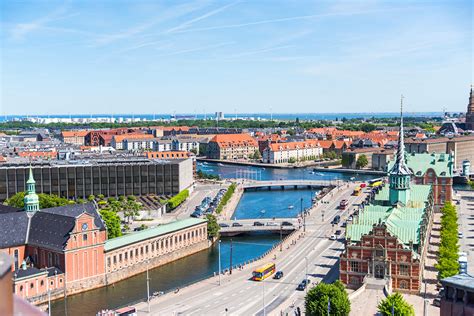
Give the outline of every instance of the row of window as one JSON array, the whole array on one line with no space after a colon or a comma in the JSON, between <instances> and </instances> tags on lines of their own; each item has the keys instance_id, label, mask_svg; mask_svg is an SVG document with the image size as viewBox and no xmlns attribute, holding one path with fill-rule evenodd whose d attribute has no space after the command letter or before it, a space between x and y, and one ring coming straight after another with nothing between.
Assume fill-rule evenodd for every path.
<instances>
[{"instance_id":1,"label":"row of window","mask_svg":"<svg viewBox=\"0 0 474 316\"><path fill-rule=\"evenodd\" d=\"M186 232L179 235L172 236L162 239L153 241L149 244L138 247L134 249L124 251L124 252L117 254L107 258L107 267L110 268L112 263L115 265L120 264L125 261L136 259L143 259L144 254L146 257L151 252L152 255L157 253L154 251L159 252L163 251L166 253L172 251L174 246L182 246L184 242L186 245L195 241L195 237L201 240L207 237L206 235L205 228L202 227L196 230Z\"/></svg>"},{"instance_id":2,"label":"row of window","mask_svg":"<svg viewBox=\"0 0 474 316\"><path fill-rule=\"evenodd\" d=\"M398 267L398 275L409 276L410 274L410 266L407 264L399 264ZM348 271L355 272L364 272L361 268L361 262L355 261L350 261L350 270Z\"/></svg>"}]
</instances>

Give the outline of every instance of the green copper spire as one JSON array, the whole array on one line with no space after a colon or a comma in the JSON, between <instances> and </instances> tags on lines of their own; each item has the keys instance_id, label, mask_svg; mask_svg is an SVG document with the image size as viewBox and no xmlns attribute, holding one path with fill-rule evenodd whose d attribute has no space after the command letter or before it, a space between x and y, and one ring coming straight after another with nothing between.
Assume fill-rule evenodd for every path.
<instances>
[{"instance_id":1,"label":"green copper spire","mask_svg":"<svg viewBox=\"0 0 474 316\"><path fill-rule=\"evenodd\" d=\"M29 177L27 181L27 190L26 194L24 198L24 207L25 211L32 214L37 211L39 210L39 199L37 194L36 193L36 187L35 189L36 183L33 176L33 173L32 168L30 165L29 172Z\"/></svg>"},{"instance_id":2,"label":"green copper spire","mask_svg":"<svg viewBox=\"0 0 474 316\"><path fill-rule=\"evenodd\" d=\"M390 188L389 197L391 205L396 205L400 204L406 206L410 199L410 188L411 172L409 168L407 167L405 159L404 134L403 127L403 95L401 96L400 119L400 129L398 139L398 146L395 163L389 173Z\"/></svg>"}]
</instances>

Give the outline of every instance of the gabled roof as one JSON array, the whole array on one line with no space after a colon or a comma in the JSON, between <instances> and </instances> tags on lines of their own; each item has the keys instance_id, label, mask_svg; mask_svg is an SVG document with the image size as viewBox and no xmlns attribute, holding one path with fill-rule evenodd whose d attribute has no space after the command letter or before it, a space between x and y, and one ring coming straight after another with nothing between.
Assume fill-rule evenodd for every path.
<instances>
[{"instance_id":1,"label":"gabled roof","mask_svg":"<svg viewBox=\"0 0 474 316\"><path fill-rule=\"evenodd\" d=\"M30 230L27 243L33 245L40 246L61 251L63 250L69 238L69 233L74 229L75 223L75 218L67 216L39 211L35 213L31 220Z\"/></svg>"},{"instance_id":2,"label":"gabled roof","mask_svg":"<svg viewBox=\"0 0 474 316\"><path fill-rule=\"evenodd\" d=\"M18 212L0 213L0 227L1 231L0 236L0 249L5 248L22 245L26 244L27 233L28 229L28 215L23 211Z\"/></svg>"},{"instance_id":3,"label":"gabled roof","mask_svg":"<svg viewBox=\"0 0 474 316\"><path fill-rule=\"evenodd\" d=\"M63 138L66 137L84 137L91 131L85 130L71 130L67 131L62 131L61 134Z\"/></svg>"},{"instance_id":4,"label":"gabled roof","mask_svg":"<svg viewBox=\"0 0 474 316\"><path fill-rule=\"evenodd\" d=\"M210 142L214 142L218 143L219 147L225 148L226 147L238 147L249 146L258 147L258 142L252 137L248 134L243 133L241 134L219 134L214 136L210 141Z\"/></svg>"},{"instance_id":5,"label":"gabled roof","mask_svg":"<svg viewBox=\"0 0 474 316\"><path fill-rule=\"evenodd\" d=\"M275 143L269 144L269 147L271 151L277 151L292 150L299 149L312 148L316 148L320 147L319 145L319 141L315 140L305 140L307 141L295 142L289 142Z\"/></svg>"}]
</instances>

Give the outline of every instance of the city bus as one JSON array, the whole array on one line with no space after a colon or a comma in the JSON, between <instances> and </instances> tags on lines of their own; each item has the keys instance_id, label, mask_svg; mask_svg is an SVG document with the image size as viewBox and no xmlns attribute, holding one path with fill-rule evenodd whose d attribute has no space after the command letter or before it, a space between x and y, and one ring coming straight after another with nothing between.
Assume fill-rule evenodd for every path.
<instances>
[{"instance_id":1,"label":"city bus","mask_svg":"<svg viewBox=\"0 0 474 316\"><path fill-rule=\"evenodd\" d=\"M276 272L276 267L274 263L269 263L253 271L253 275L252 279L255 281L261 281L269 277Z\"/></svg>"},{"instance_id":2,"label":"city bus","mask_svg":"<svg viewBox=\"0 0 474 316\"><path fill-rule=\"evenodd\" d=\"M383 179L381 178L377 178L379 179L375 179L368 181L370 187L375 187L379 186L383 184Z\"/></svg>"},{"instance_id":3,"label":"city bus","mask_svg":"<svg viewBox=\"0 0 474 316\"><path fill-rule=\"evenodd\" d=\"M361 188L362 187L358 186L354 189L353 194L355 196L359 196L361 192Z\"/></svg>"}]
</instances>

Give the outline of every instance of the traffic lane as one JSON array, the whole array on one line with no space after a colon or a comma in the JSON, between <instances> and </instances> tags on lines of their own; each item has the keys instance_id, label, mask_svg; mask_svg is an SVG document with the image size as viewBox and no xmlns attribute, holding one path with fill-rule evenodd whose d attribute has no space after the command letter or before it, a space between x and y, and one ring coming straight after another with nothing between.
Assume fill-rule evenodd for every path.
<instances>
[{"instance_id":1,"label":"traffic lane","mask_svg":"<svg viewBox=\"0 0 474 316\"><path fill-rule=\"evenodd\" d=\"M210 292L211 298L216 296L220 296L225 289L222 287L217 288L210 286L212 287L207 287L207 289L195 295L191 295L181 299L179 304L172 304L175 302L169 302L170 304L166 304L168 308L164 308L167 309L178 309L182 312L185 312L189 308L190 308L194 305L199 304L201 306L207 302L201 298L206 297L208 293L202 293L205 292ZM237 278L236 285L231 286L228 291L233 292L235 287L239 287ZM297 260L301 261L300 255L296 256L290 256L296 258L292 260ZM328 205L333 206L338 203L335 201L331 201L333 202ZM244 276L240 280L245 280L251 276ZM334 208L331 212L332 213L339 211ZM328 224L325 224L326 231L329 227ZM284 260L289 260L292 258L284 258ZM217 299L217 303L219 303L221 299ZM320 233L324 235L324 230ZM160 311L164 311L164 310L160 308ZM296 249L294 248L290 248L291 250ZM203 306L205 307L210 304L208 304ZM299 252L304 251L300 249ZM191 304L187 302L192 301ZM165 304L165 301L161 302ZM345 192L346 194L349 192ZM211 293L215 291L215 293ZM252 293L252 297L254 296ZM249 287L252 288L252 286Z\"/></svg>"}]
</instances>

